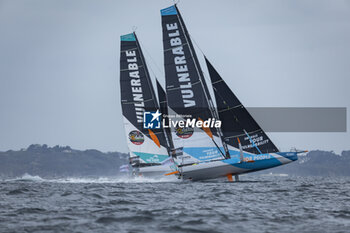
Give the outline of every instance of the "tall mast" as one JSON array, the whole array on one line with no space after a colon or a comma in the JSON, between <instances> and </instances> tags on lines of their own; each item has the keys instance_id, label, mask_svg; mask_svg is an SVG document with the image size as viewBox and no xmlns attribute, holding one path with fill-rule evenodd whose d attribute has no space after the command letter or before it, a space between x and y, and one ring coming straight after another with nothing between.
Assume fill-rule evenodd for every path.
<instances>
[{"instance_id":1,"label":"tall mast","mask_svg":"<svg viewBox=\"0 0 350 233\"><path fill-rule=\"evenodd\" d=\"M140 159L143 164L153 165L161 162L168 158L168 154L167 150L168 146L164 133L162 129L152 129L152 131L143 127L143 119L145 111L154 111L159 108L143 54L139 43L134 32L121 36L120 63L120 88L121 102L126 138L127 143L129 148L131 157Z\"/></svg>"},{"instance_id":2,"label":"tall mast","mask_svg":"<svg viewBox=\"0 0 350 233\"><path fill-rule=\"evenodd\" d=\"M170 113L188 120L205 121L215 119L216 116L209 92L205 82L201 68L190 38L185 25L178 11L176 4L167 8L161 10L163 35L164 63L167 99ZM187 164L199 161L204 161L221 159L227 157L223 152L222 146L226 147L225 143L221 139L220 134L217 128L210 128L203 127L200 129L187 128L174 126L172 130L173 141L175 148L183 151L184 159L184 163ZM217 116L215 120L219 120Z\"/></svg>"},{"instance_id":3,"label":"tall mast","mask_svg":"<svg viewBox=\"0 0 350 233\"><path fill-rule=\"evenodd\" d=\"M196 68L197 73L199 77L200 82L205 94L205 97L209 105L209 109L211 113L215 119L220 119L218 114L215 108L209 92L208 87L206 84L202 70L197 56L194 50L194 47L189 35L189 33L185 25L180 12L177 7L177 4L174 5L178 13L177 15L182 29L186 40L189 46L189 49L191 54L194 59L194 63ZM222 134L221 128L217 128L217 131L223 146L225 153L225 158L230 158L230 156L228 148L226 143L223 137L223 132Z\"/></svg>"},{"instance_id":4,"label":"tall mast","mask_svg":"<svg viewBox=\"0 0 350 233\"><path fill-rule=\"evenodd\" d=\"M168 115L168 108L166 94L162 87L156 78L157 92L158 92L159 104L159 108L162 114ZM172 139L170 128L163 128L162 126L163 129L168 142L169 148L168 146L169 156L171 150L174 149L174 145ZM165 120L163 117L163 121L167 121L169 118L167 117ZM168 122L167 123L167 125L169 125Z\"/></svg>"},{"instance_id":5,"label":"tall mast","mask_svg":"<svg viewBox=\"0 0 350 233\"><path fill-rule=\"evenodd\" d=\"M158 107L159 109L159 105L156 98L153 87L151 79L149 73L148 69L146 67L147 67L143 53L141 49L140 50L140 55L143 66L144 67L145 67L145 72L146 78L152 97L154 105ZM133 33L135 37L137 46L139 48L141 48L140 44L136 35L135 30Z\"/></svg>"}]
</instances>

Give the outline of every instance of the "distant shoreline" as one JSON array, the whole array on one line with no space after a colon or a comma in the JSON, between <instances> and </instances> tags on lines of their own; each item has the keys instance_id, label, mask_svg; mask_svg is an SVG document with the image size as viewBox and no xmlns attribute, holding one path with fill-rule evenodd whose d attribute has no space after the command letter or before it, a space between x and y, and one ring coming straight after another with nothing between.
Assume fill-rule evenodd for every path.
<instances>
[{"instance_id":1,"label":"distant shoreline","mask_svg":"<svg viewBox=\"0 0 350 233\"><path fill-rule=\"evenodd\" d=\"M86 150L79 150L73 149L68 146L58 146L50 147L46 145L32 144L28 148L17 151L11 150L4 152L0 152L0 176L5 177L19 177L25 174L29 174L33 176L48 177L98 177L115 176L119 175L119 168L121 165L128 164L128 154L117 152L102 152L94 149ZM350 151L343 151L340 155L333 152L316 150L309 152L306 156L301 156L298 161L282 166L253 173L257 175L264 174L283 174L297 176L350 176Z\"/></svg>"}]
</instances>

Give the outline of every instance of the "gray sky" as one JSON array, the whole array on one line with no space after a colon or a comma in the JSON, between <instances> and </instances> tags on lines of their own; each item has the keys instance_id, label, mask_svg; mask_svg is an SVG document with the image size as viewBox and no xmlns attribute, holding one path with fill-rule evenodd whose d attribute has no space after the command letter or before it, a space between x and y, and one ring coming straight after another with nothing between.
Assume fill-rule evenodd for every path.
<instances>
[{"instance_id":1,"label":"gray sky","mask_svg":"<svg viewBox=\"0 0 350 233\"><path fill-rule=\"evenodd\" d=\"M131 32L132 26L137 26L137 33L143 47L145 55L152 69L162 82L163 62L161 22L159 10L171 5L173 1L163 0L142 1L132 0L124 1L50 0L0 0L0 151L23 148L33 143L53 145L68 145L78 149L95 148L104 151L127 151L121 112L119 90L119 36ZM182 0L178 6L192 36L245 106L252 107L350 107L350 1L292 1L238 1ZM319 149L339 151L350 148L350 133L268 133L279 149L288 150L292 147L303 149Z\"/></svg>"}]
</instances>

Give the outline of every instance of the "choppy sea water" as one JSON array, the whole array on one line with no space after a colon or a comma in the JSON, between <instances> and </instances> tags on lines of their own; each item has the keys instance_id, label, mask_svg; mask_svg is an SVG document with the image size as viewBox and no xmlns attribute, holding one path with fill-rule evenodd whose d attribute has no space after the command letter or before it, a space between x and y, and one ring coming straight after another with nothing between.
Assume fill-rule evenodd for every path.
<instances>
[{"instance_id":1,"label":"choppy sea water","mask_svg":"<svg viewBox=\"0 0 350 233\"><path fill-rule=\"evenodd\" d=\"M16 179L0 179L1 186L0 195L0 232L212 232L350 232L350 178L293 177L277 176L240 176L241 181L230 183L223 179L203 182L185 182L170 180L137 179L133 180L117 178L84 179L72 178L46 180L39 177L27 175Z\"/></svg>"}]
</instances>

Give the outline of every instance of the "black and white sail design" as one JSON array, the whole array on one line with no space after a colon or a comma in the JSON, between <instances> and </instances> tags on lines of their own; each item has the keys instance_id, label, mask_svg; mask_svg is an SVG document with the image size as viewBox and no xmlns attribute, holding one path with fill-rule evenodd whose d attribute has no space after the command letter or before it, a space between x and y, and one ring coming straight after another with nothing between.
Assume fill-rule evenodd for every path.
<instances>
[{"instance_id":1,"label":"black and white sail design","mask_svg":"<svg viewBox=\"0 0 350 233\"><path fill-rule=\"evenodd\" d=\"M168 145L164 133L162 129L144 129L144 112L153 112L159 109L159 107L148 71L145 60L136 36L135 33L125 35L121 36L120 70L121 103L127 140L131 158L140 158L140 163L149 164L158 164L168 158Z\"/></svg>"},{"instance_id":2,"label":"black and white sail design","mask_svg":"<svg viewBox=\"0 0 350 233\"><path fill-rule=\"evenodd\" d=\"M222 122L222 127L221 127L224 137L226 143L236 148L240 148L238 142L241 142L243 150L254 154L279 152L277 148L262 129L235 95L221 77L209 61L205 58L215 95L219 117Z\"/></svg>"},{"instance_id":3,"label":"black and white sail design","mask_svg":"<svg viewBox=\"0 0 350 233\"><path fill-rule=\"evenodd\" d=\"M181 115L186 119L186 115L190 115L192 119L201 120L213 119L214 117L212 104L208 89L204 80L201 68L189 35L183 20L176 6L176 5L161 10L163 35L164 60L166 84L166 92L169 109L169 113ZM189 158L188 162L202 161L222 158L224 153L223 147L221 141L215 128L210 128L211 132L200 130L194 130L190 128L178 128L174 127L172 130L172 136L175 148L182 148L184 153L184 158Z\"/></svg>"},{"instance_id":4,"label":"black and white sail design","mask_svg":"<svg viewBox=\"0 0 350 233\"><path fill-rule=\"evenodd\" d=\"M165 91L164 90L158 81L157 79L156 81L157 89L159 104L160 110L163 116L162 120L163 119L165 121L166 125L169 125L168 111L168 105ZM165 134L167 138L168 144L168 148L170 149L174 149L170 127L164 129Z\"/></svg>"}]
</instances>

